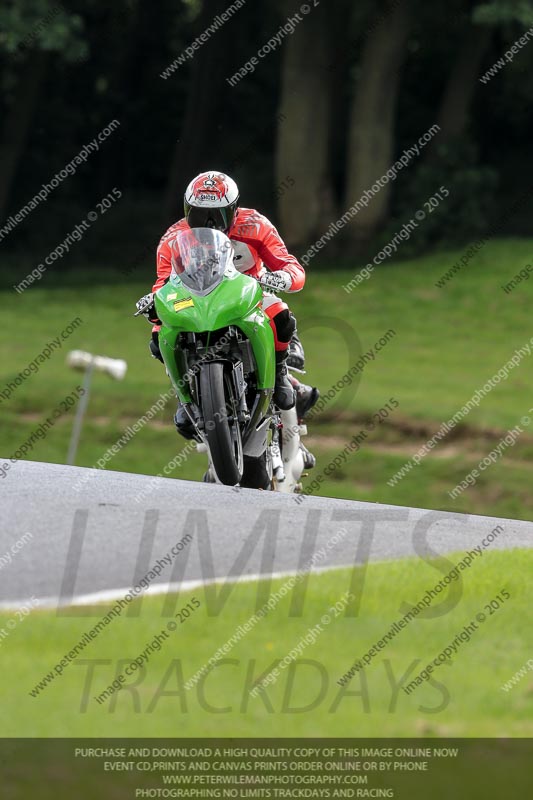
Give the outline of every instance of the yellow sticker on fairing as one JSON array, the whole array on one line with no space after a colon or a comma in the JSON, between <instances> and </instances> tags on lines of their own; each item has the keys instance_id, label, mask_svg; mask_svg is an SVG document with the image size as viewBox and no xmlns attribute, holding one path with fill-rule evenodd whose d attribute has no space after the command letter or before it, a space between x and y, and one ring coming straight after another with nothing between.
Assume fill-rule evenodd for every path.
<instances>
[{"instance_id":1,"label":"yellow sticker on fairing","mask_svg":"<svg viewBox=\"0 0 533 800\"><path fill-rule=\"evenodd\" d=\"M178 301L173 304L174 311L178 312L184 309L195 305L191 297Z\"/></svg>"}]
</instances>

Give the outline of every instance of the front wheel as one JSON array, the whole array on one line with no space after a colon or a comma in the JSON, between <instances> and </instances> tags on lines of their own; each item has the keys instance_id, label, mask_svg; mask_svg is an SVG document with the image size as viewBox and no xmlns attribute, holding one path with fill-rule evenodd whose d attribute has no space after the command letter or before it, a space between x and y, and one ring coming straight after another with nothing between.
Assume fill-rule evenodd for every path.
<instances>
[{"instance_id":1,"label":"front wheel","mask_svg":"<svg viewBox=\"0 0 533 800\"><path fill-rule=\"evenodd\" d=\"M233 486L239 483L242 477L244 460L241 433L238 422L235 396L231 377L220 362L203 364L200 374L200 394L205 426L204 430L209 448L212 463L219 481L223 484Z\"/></svg>"}]
</instances>

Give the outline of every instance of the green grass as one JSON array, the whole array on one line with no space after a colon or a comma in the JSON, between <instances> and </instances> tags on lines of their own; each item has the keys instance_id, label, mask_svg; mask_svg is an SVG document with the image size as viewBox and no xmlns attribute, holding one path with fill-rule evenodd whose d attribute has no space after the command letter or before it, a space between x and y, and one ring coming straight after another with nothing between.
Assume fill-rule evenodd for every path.
<instances>
[{"instance_id":1,"label":"green grass","mask_svg":"<svg viewBox=\"0 0 533 800\"><path fill-rule=\"evenodd\" d=\"M481 474L475 485L468 488L457 497L452 498L448 495L494 447L497 442L481 440L472 448L472 440L464 440L450 447L450 454L443 457L427 457L396 486L390 487L387 482L422 444L403 440L400 446L385 445L377 435L365 442L360 451L327 476L324 472L342 449L342 444L335 448L322 446L320 437L310 447L317 458L318 466L304 482L304 487L314 488L313 482L319 474L323 476L319 489L311 494L347 499L452 511L518 519L533 519L533 496L531 492L533 477L530 440L522 445L520 441L501 460ZM300 505L313 501L305 499Z\"/></svg>"},{"instance_id":2,"label":"green grass","mask_svg":"<svg viewBox=\"0 0 533 800\"><path fill-rule=\"evenodd\" d=\"M162 616L163 597L144 598L139 616L116 618L62 675L56 679L35 699L27 693L107 610L107 606L99 606L92 616L56 616L53 612L37 611L18 623L1 643L5 679L0 690L4 737L103 736L168 736L365 737L378 736L527 737L533 735L531 680L526 678L507 694L499 688L531 657L531 637L525 625L532 602L529 576L533 567L533 553L530 549L505 552L487 552L465 572L459 602L441 617L414 620L372 662L363 675L356 675L344 690L335 681L402 616L401 602L415 603L444 576L440 568L416 559L369 564L365 573L363 568L328 571L311 577L301 616L289 616L290 593L226 654L228 660L208 675L201 687L186 692L183 685L255 611L259 583L235 584L220 614L208 616L204 590L194 592L202 604L151 657L143 679L131 690L123 689L101 705L94 700L166 624L169 616ZM332 618L318 638L301 652L299 664L282 670L276 684L267 690L268 700L248 696L252 681L282 659L352 585L352 577L363 590L356 616ZM512 597L458 650L451 667L441 666L434 674L434 679L407 696L398 684L409 682L433 658L505 587ZM183 608L193 595L183 593L175 607ZM0 615L0 628L7 629L8 612ZM451 565L461 559L459 554L449 557ZM272 593L285 581L272 582Z\"/></svg>"},{"instance_id":3,"label":"green grass","mask_svg":"<svg viewBox=\"0 0 533 800\"><path fill-rule=\"evenodd\" d=\"M508 296L500 288L531 259L532 240L493 240L442 290L433 285L461 255L462 251L442 252L376 269L373 275L349 295L342 288L362 265L354 265L353 271L314 271L310 265L306 290L289 298L306 348L308 377L324 393L349 369L361 350L367 351L391 328L397 334L366 368L357 386L342 390L310 427L311 435L334 436L338 444L318 443L319 469L338 452L360 426L358 420L377 411L393 396L400 404L390 419L402 448L389 447L391 434L382 425L320 491L335 496L476 512L532 518L533 500L526 488L532 479L529 454L533 453L533 436L526 431L518 444L485 473L480 484L453 501L446 494L479 460L471 457L472 437L477 437L476 451L483 457L506 431L515 426L533 405L530 388L529 356L467 416L465 434L454 441L455 451L448 458L442 444L393 489L385 481L510 358L513 352L531 339L530 283L522 283ZM3 455L10 456L46 416L80 381L81 376L65 368L65 351L78 348L128 360L128 374L122 383L96 374L77 464L91 467L120 436L127 425L139 418L169 386L163 368L147 354L148 324L132 316L135 300L148 289L153 276L147 272L145 281L112 283L108 286L81 284L64 286L52 272L20 296L7 288L0 293L6 327L13 334L0 345L0 392L77 314L85 321L56 354L17 389L9 401L0 403L0 430ZM112 459L108 468L157 475L185 444L175 434L171 420L173 409L169 406L157 416L157 424L150 424ZM35 460L65 462L73 414L64 415L27 456ZM198 479L204 471L204 457L192 456L171 474L175 477ZM494 438L477 446L487 430ZM426 435L415 435L419 427Z\"/></svg>"}]
</instances>

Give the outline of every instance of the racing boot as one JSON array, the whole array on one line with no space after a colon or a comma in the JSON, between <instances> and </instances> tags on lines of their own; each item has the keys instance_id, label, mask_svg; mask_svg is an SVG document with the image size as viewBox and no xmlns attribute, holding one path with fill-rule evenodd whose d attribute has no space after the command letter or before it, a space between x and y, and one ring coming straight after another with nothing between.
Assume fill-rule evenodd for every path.
<instances>
[{"instance_id":1,"label":"racing boot","mask_svg":"<svg viewBox=\"0 0 533 800\"><path fill-rule=\"evenodd\" d=\"M299 423L300 421L301 423L305 416L316 403L320 395L319 391L316 387L312 387L297 380L294 376L290 376L291 382L296 393L296 409Z\"/></svg>"},{"instance_id":2,"label":"racing boot","mask_svg":"<svg viewBox=\"0 0 533 800\"><path fill-rule=\"evenodd\" d=\"M298 336L297 331L295 331L289 344L288 353L287 364L290 369L293 369L299 372L304 372L305 360L305 356L302 344Z\"/></svg>"},{"instance_id":3,"label":"racing boot","mask_svg":"<svg viewBox=\"0 0 533 800\"><path fill-rule=\"evenodd\" d=\"M164 363L159 346L158 336L158 332L153 332L152 337L149 343L149 347L152 357L156 358L162 363Z\"/></svg>"},{"instance_id":4,"label":"racing boot","mask_svg":"<svg viewBox=\"0 0 533 800\"><path fill-rule=\"evenodd\" d=\"M201 441L197 435L194 426L184 408L182 404L180 404L174 417L174 421L176 426L177 432L187 440L192 440Z\"/></svg>"},{"instance_id":5,"label":"racing boot","mask_svg":"<svg viewBox=\"0 0 533 800\"><path fill-rule=\"evenodd\" d=\"M304 469L311 469L315 467L316 463L316 459L314 455L308 450L302 442L300 442L300 449L302 453L303 457L304 465Z\"/></svg>"},{"instance_id":6,"label":"racing boot","mask_svg":"<svg viewBox=\"0 0 533 800\"><path fill-rule=\"evenodd\" d=\"M280 410L288 410L294 407L295 403L295 393L288 376L287 365L287 350L283 351L276 351L275 355L276 359L276 371L275 384L273 396L273 400Z\"/></svg>"}]
</instances>

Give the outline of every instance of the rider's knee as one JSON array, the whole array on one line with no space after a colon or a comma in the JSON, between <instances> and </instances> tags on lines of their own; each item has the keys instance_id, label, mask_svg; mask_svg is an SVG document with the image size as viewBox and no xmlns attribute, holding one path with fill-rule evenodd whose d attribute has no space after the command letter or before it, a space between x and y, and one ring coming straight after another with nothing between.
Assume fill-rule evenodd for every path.
<instances>
[{"instance_id":1,"label":"rider's knee","mask_svg":"<svg viewBox=\"0 0 533 800\"><path fill-rule=\"evenodd\" d=\"M290 309L285 309L274 317L274 321L279 341L286 342L290 341L296 329L296 320Z\"/></svg>"}]
</instances>

